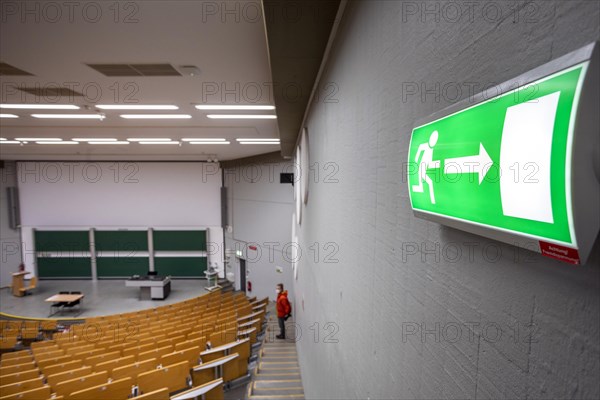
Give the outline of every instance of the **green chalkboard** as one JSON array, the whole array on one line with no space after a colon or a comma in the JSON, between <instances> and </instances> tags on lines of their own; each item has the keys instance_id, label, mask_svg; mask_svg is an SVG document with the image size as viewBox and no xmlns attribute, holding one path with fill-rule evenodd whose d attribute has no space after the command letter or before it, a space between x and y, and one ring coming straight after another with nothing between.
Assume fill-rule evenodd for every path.
<instances>
[{"instance_id":1,"label":"green chalkboard","mask_svg":"<svg viewBox=\"0 0 600 400\"><path fill-rule=\"evenodd\" d=\"M155 263L155 269L159 275L164 276L168 275L176 277L200 277L204 278L207 267L207 261L206 257L155 257L154 261Z\"/></svg>"},{"instance_id":2,"label":"green chalkboard","mask_svg":"<svg viewBox=\"0 0 600 400\"><path fill-rule=\"evenodd\" d=\"M43 231L35 230L35 248L36 252L44 251L45 252L62 252L66 253L76 251L81 251L90 252L89 231Z\"/></svg>"},{"instance_id":3,"label":"green chalkboard","mask_svg":"<svg viewBox=\"0 0 600 400\"><path fill-rule=\"evenodd\" d=\"M38 275L40 279L47 278L91 278L91 258L87 257L37 257L37 263Z\"/></svg>"},{"instance_id":4,"label":"green chalkboard","mask_svg":"<svg viewBox=\"0 0 600 400\"><path fill-rule=\"evenodd\" d=\"M100 231L98 230L94 232L96 250L99 251L109 250L122 251L148 251L148 235L147 231L131 231L127 230L111 231Z\"/></svg>"},{"instance_id":5,"label":"green chalkboard","mask_svg":"<svg viewBox=\"0 0 600 400\"><path fill-rule=\"evenodd\" d=\"M115 257L111 256L109 257L99 257L96 259L97 271L98 277L129 277L133 275L146 275L149 269L149 257Z\"/></svg>"},{"instance_id":6,"label":"green chalkboard","mask_svg":"<svg viewBox=\"0 0 600 400\"><path fill-rule=\"evenodd\" d=\"M206 251L207 246L206 243L206 230L180 231L162 231L154 230L153 235L154 249L157 251Z\"/></svg>"}]
</instances>

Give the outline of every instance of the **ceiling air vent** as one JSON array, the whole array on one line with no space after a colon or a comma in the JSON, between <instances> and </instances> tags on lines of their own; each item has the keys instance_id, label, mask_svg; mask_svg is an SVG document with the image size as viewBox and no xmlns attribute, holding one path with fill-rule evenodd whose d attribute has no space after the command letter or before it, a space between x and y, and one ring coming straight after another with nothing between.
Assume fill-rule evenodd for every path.
<instances>
[{"instance_id":1,"label":"ceiling air vent","mask_svg":"<svg viewBox=\"0 0 600 400\"><path fill-rule=\"evenodd\" d=\"M32 76L34 75L30 73L3 62L0 62L0 76Z\"/></svg>"},{"instance_id":2,"label":"ceiling air vent","mask_svg":"<svg viewBox=\"0 0 600 400\"><path fill-rule=\"evenodd\" d=\"M18 87L18 89L24 92L40 97L54 97L67 96L71 97L76 96L83 96L83 94L75 91L69 88L61 87L36 87L30 88L22 87Z\"/></svg>"},{"instance_id":3,"label":"ceiling air vent","mask_svg":"<svg viewBox=\"0 0 600 400\"><path fill-rule=\"evenodd\" d=\"M86 64L91 68L106 76L114 77L137 76L182 76L171 64Z\"/></svg>"}]
</instances>

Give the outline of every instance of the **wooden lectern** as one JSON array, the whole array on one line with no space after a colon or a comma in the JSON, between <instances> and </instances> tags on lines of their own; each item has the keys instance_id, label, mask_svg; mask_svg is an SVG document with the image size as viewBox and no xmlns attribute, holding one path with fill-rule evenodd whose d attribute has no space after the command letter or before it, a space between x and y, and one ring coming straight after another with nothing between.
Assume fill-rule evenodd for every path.
<instances>
[{"instance_id":1,"label":"wooden lectern","mask_svg":"<svg viewBox=\"0 0 600 400\"><path fill-rule=\"evenodd\" d=\"M24 287L24 276L30 273L30 272L25 271L23 272L12 273L12 292L14 296L19 297L21 297L25 294L19 290Z\"/></svg>"}]
</instances>

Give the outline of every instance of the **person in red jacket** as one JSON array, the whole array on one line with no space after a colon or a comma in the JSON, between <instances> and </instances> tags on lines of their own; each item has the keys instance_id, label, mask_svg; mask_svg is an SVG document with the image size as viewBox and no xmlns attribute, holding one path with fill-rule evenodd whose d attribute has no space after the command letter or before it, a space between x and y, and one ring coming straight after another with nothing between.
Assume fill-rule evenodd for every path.
<instances>
[{"instance_id":1,"label":"person in red jacket","mask_svg":"<svg viewBox=\"0 0 600 400\"><path fill-rule=\"evenodd\" d=\"M277 313L279 326L280 330L280 334L275 337L278 339L285 339L285 321L291 313L291 306L287 297L288 292L284 290L283 284L279 283L276 290L277 296Z\"/></svg>"}]
</instances>

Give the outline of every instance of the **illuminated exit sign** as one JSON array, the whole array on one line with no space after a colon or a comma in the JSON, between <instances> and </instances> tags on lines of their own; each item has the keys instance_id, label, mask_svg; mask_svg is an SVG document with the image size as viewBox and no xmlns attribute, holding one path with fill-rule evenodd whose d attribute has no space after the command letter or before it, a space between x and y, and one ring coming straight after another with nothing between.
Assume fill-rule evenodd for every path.
<instances>
[{"instance_id":1,"label":"illuminated exit sign","mask_svg":"<svg viewBox=\"0 0 600 400\"><path fill-rule=\"evenodd\" d=\"M593 44L542 66L500 86L504 91L494 97L480 95L447 109L419 124L413 129L408 156L408 187L412 208L417 216L481 235L540 252L548 256L572 263L586 262L600 224L600 188L597 174L600 160L592 153L599 147L598 48Z\"/></svg>"}]
</instances>

